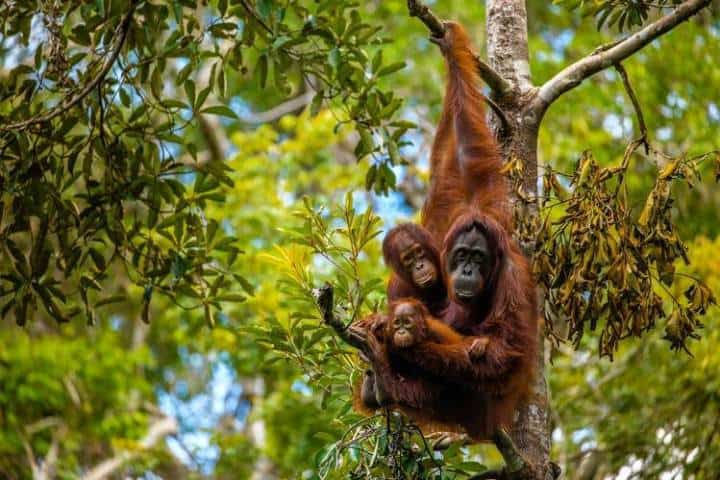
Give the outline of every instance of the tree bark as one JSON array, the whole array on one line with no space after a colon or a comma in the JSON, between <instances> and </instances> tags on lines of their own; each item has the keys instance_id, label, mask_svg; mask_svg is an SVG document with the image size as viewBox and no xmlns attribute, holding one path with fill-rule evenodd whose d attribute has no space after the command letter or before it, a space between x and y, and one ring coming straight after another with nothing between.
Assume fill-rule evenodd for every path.
<instances>
[{"instance_id":1,"label":"tree bark","mask_svg":"<svg viewBox=\"0 0 720 480\"><path fill-rule=\"evenodd\" d=\"M524 0L487 0L487 48L489 65L511 84L511 93L495 98L513 124L510 136L500 139L504 158L519 158L524 166L524 191L531 198L535 198L537 193L537 149L538 133L541 114L531 108L532 100L536 95L537 89L532 85L529 63L526 8ZM511 435L512 439L535 470L532 474L538 480L553 479L555 472L550 463L550 432L548 391L545 376L544 334L540 331L535 375L527 402L517 413ZM524 214L533 216L538 214L536 203L531 205Z\"/></svg>"}]
</instances>

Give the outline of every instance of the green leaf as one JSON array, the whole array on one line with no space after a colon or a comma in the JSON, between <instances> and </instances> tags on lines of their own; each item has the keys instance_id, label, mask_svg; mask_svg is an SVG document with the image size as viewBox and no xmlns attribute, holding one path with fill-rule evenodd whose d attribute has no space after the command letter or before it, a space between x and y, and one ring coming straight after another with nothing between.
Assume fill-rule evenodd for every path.
<instances>
[{"instance_id":1,"label":"green leaf","mask_svg":"<svg viewBox=\"0 0 720 480\"><path fill-rule=\"evenodd\" d=\"M228 107L224 105L218 105L214 106L203 108L200 113L218 115L230 118L237 119L238 117L233 111L233 110Z\"/></svg>"},{"instance_id":2,"label":"green leaf","mask_svg":"<svg viewBox=\"0 0 720 480\"><path fill-rule=\"evenodd\" d=\"M377 76L380 77L391 74L405 68L407 62L399 62L388 65L382 68L378 71Z\"/></svg>"},{"instance_id":3,"label":"green leaf","mask_svg":"<svg viewBox=\"0 0 720 480\"><path fill-rule=\"evenodd\" d=\"M268 65L268 59L266 54L262 54L259 58L256 66L255 73L256 77L259 79L259 83L261 88L265 88L267 83Z\"/></svg>"}]
</instances>

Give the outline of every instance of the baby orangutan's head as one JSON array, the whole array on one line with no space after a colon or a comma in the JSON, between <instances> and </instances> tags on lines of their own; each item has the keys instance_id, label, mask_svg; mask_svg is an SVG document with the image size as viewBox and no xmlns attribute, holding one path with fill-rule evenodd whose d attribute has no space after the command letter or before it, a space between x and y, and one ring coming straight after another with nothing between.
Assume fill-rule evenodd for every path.
<instances>
[{"instance_id":1,"label":"baby orangutan's head","mask_svg":"<svg viewBox=\"0 0 720 480\"><path fill-rule=\"evenodd\" d=\"M405 299L396 302L391 305L391 317L387 325L387 339L393 347L402 349L410 347L425 339L426 334L426 325L425 316L429 314L421 302L411 299Z\"/></svg>"}]
</instances>

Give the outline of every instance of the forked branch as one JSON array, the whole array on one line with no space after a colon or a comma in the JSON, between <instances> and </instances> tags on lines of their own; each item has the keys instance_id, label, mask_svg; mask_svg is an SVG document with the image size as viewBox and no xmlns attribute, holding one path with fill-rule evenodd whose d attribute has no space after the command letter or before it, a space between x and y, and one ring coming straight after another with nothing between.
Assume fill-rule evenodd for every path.
<instances>
[{"instance_id":1,"label":"forked branch","mask_svg":"<svg viewBox=\"0 0 720 480\"><path fill-rule=\"evenodd\" d=\"M592 75L622 61L635 53L657 38L663 35L691 17L710 4L712 0L687 0L681 4L670 13L649 24L640 30L624 39L608 46L599 48L589 55L575 62L562 70L540 87L538 93L536 109L541 113L561 95L577 86Z\"/></svg>"},{"instance_id":2,"label":"forked branch","mask_svg":"<svg viewBox=\"0 0 720 480\"><path fill-rule=\"evenodd\" d=\"M424 4L418 0L408 0L407 3L410 16L419 18L425 24L432 36L441 37L445 34L445 27L442 20L438 17ZM512 85L487 63L476 55L477 68L480 76L498 98L508 94L512 89Z\"/></svg>"}]
</instances>

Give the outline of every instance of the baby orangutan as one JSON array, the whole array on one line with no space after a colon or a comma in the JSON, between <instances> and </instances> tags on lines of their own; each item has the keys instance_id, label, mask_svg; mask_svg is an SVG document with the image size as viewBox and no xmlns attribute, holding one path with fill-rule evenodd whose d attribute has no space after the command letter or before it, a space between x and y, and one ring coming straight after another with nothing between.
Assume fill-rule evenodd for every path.
<instances>
[{"instance_id":1,"label":"baby orangutan","mask_svg":"<svg viewBox=\"0 0 720 480\"><path fill-rule=\"evenodd\" d=\"M488 337L463 336L448 326L431 316L426 306L418 300L411 298L407 298L394 302L391 306L391 314L385 329L386 344L390 353L398 353L404 358L411 361L413 354L412 348L422 343L430 342L438 344L437 348L451 349L456 352L460 349L466 350L469 362L482 356L488 343Z\"/></svg>"},{"instance_id":2,"label":"baby orangutan","mask_svg":"<svg viewBox=\"0 0 720 480\"><path fill-rule=\"evenodd\" d=\"M456 362L461 357L468 367L477 359L483 356L488 342L487 337L463 336L431 315L423 302L413 298L406 298L392 303L387 314L376 314L359 322L368 332L368 337L375 352L374 370L368 370L361 386L355 397L357 410L367 412L388 404L424 409L436 407L439 393L451 385L446 379L417 367L415 357L427 348L432 349L441 363L445 361L445 353Z\"/></svg>"},{"instance_id":3,"label":"baby orangutan","mask_svg":"<svg viewBox=\"0 0 720 480\"><path fill-rule=\"evenodd\" d=\"M486 439L488 433L486 429L487 398L481 390L464 382L458 383L437 374L437 369L431 372L420 369L415 359L427 349L432 350L441 370L449 367L444 363L461 361L468 364L463 368L471 368L472 364L483 356L489 340L483 336L463 336L431 315L423 302L413 298L407 298L391 303L388 315L374 315L369 336L373 344L374 356L373 369L368 371L361 387L356 390L356 409L366 414L384 406L402 411L419 425L424 433L441 432L463 432L478 440ZM440 352L453 352L446 356Z\"/></svg>"}]
</instances>

